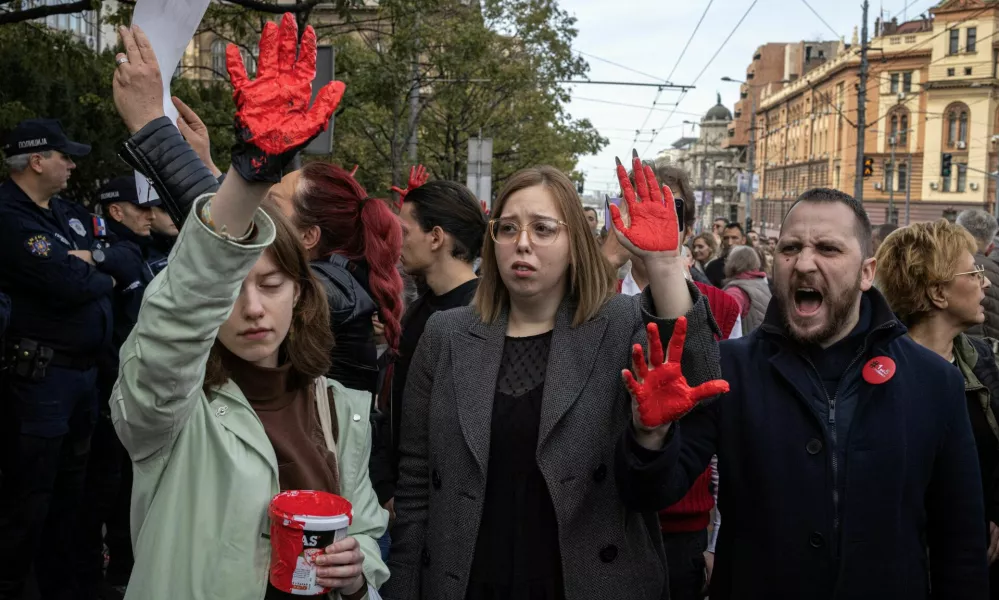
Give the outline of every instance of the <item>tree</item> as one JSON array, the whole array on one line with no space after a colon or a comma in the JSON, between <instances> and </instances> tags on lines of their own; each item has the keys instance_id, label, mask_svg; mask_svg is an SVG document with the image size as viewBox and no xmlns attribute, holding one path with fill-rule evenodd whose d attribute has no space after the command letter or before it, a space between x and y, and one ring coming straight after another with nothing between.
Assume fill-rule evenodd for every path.
<instances>
[{"instance_id":1,"label":"tree","mask_svg":"<svg viewBox=\"0 0 999 600\"><path fill-rule=\"evenodd\" d=\"M384 190L405 180L406 154L415 128L418 159L437 179L465 180L467 140L479 133L494 140L493 182L497 189L515 170L539 164L550 164L568 172L574 168L577 156L596 152L606 144L587 120L574 120L565 110L569 92L556 82L585 75L588 65L571 51L575 21L550 0L486 0L480 7L457 0L382 0L379 11L387 24L381 31L353 36L340 36L330 40L337 49L337 77L348 83L342 113L337 119L333 159L344 164L361 164L358 176L371 190Z\"/></svg>"},{"instance_id":2,"label":"tree","mask_svg":"<svg viewBox=\"0 0 999 600\"><path fill-rule=\"evenodd\" d=\"M102 183L114 177L132 172L117 154L128 133L117 113L112 96L112 78L115 67L114 51L96 53L68 35L56 32L35 23L19 23L0 28L0 132L6 132L23 119L45 117L58 118L71 139L92 145L91 154L76 161L77 167L63 196L90 205ZM173 91L193 108L210 127L214 153L219 168L226 169L229 163L229 149L233 143L232 122L234 111L230 88L220 85L201 85L191 81L174 80ZM0 173L1 180L7 173Z\"/></svg>"},{"instance_id":3,"label":"tree","mask_svg":"<svg viewBox=\"0 0 999 600\"><path fill-rule=\"evenodd\" d=\"M127 172L127 166L117 158L116 153L127 132L118 115L111 97L111 81L115 66L113 53L96 54L81 43L64 34L58 34L34 23L22 23L0 28L0 131L6 132L23 119L45 117L58 118L71 139L93 145L89 156L79 159L65 196L83 202L93 199L102 182L114 176Z\"/></svg>"},{"instance_id":4,"label":"tree","mask_svg":"<svg viewBox=\"0 0 999 600\"><path fill-rule=\"evenodd\" d=\"M51 15L74 14L92 10L101 12L103 0L77 0L61 3L39 3L35 0L0 0L0 25L22 22L46 17ZM231 5L259 13L280 14L291 12L298 16L300 24L306 22L309 14L315 6L324 0L296 0L296 4L280 4L263 0L224 0L220 5ZM337 10L345 10L359 0L336 0L334 4ZM125 7L134 6L136 0L117 0L119 4Z\"/></svg>"}]
</instances>

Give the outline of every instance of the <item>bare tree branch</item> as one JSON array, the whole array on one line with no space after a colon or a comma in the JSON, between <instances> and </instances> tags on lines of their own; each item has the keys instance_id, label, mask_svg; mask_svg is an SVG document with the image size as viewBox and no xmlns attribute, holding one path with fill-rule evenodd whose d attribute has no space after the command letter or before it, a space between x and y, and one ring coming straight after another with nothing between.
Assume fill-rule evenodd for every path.
<instances>
[{"instance_id":1,"label":"bare tree branch","mask_svg":"<svg viewBox=\"0 0 999 600\"><path fill-rule=\"evenodd\" d=\"M287 12L296 13L294 14L311 11L314 6L318 4L321 0L309 0L291 5L292 4L278 4L266 2L262 0L223 0L223 3L232 4L260 12L275 14L283 14Z\"/></svg>"},{"instance_id":2,"label":"bare tree branch","mask_svg":"<svg viewBox=\"0 0 999 600\"><path fill-rule=\"evenodd\" d=\"M99 10L101 7L101 0L78 0L78 1L65 4L60 4L44 5L24 10L7 11L0 14L0 25L22 22L39 18L43 18L52 15L71 14L91 10Z\"/></svg>"}]
</instances>

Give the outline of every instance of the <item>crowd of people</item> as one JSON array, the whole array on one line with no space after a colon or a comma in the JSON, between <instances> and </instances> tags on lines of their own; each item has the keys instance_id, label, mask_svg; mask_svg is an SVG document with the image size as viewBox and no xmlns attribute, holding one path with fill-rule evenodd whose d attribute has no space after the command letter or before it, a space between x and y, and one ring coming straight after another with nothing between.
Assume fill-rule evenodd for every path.
<instances>
[{"instance_id":1,"label":"crowd of people","mask_svg":"<svg viewBox=\"0 0 999 600\"><path fill-rule=\"evenodd\" d=\"M633 161L617 165L623 200L601 233L596 211L584 209L569 176L547 165L521 170L504 183L488 214L467 187L414 172L392 200L367 191L347 169L323 161L293 168L294 155L327 125L346 89L335 81L310 101L315 70L315 32L288 15L263 30L256 79L248 79L238 48L226 55L237 109L231 168L224 174L214 165L206 126L179 98L177 123L164 116L161 74L148 39L138 27L123 27L113 86L116 107L130 133L121 157L150 181L156 195L139 195L134 175L108 180L95 200L98 215L58 196L91 147L71 141L55 119L25 120L10 133L2 150L11 177L0 185L0 432L0 598L66 599L285 598L269 577L272 548L267 505L283 490L316 490L342 496L353 506L348 536L325 547L316 559L315 583L335 598L506 600L812 598L999 598L999 445L998 286L995 218L980 210L964 211L957 220L875 229L856 199L832 189L810 189L795 201L775 238L717 218L709 231L695 233L694 195L684 171Z\"/></svg>"}]
</instances>

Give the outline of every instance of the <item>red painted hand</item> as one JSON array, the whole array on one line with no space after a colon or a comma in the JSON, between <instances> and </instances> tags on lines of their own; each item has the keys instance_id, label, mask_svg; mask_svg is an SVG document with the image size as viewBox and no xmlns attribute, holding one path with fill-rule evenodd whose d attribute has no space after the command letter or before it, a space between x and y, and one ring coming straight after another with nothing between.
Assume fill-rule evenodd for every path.
<instances>
[{"instance_id":1,"label":"red painted hand","mask_svg":"<svg viewBox=\"0 0 999 600\"><path fill-rule=\"evenodd\" d=\"M482 200L480 202L483 212L487 217L489 216L491 211L490 210L486 201Z\"/></svg>"},{"instance_id":2,"label":"red painted hand","mask_svg":"<svg viewBox=\"0 0 999 600\"><path fill-rule=\"evenodd\" d=\"M642 164L636 152L633 151L632 165L635 184L640 201L636 200L636 191L632 186L626 170L618 158L616 161L617 174L625 201L631 218L631 226L626 229L619 208L612 204L610 210L614 226L635 247L628 249L640 253L667 252L675 255L679 246L678 222L673 194L668 185L660 188L652 168Z\"/></svg>"},{"instance_id":3,"label":"red painted hand","mask_svg":"<svg viewBox=\"0 0 999 600\"><path fill-rule=\"evenodd\" d=\"M400 198L397 204L400 210L404 199L409 192L416 188L421 186L427 182L429 178L426 169L423 165L418 165L411 168L407 185L405 189L393 186L389 189L399 194Z\"/></svg>"},{"instance_id":4,"label":"red painted hand","mask_svg":"<svg viewBox=\"0 0 999 600\"><path fill-rule=\"evenodd\" d=\"M343 95L345 85L335 80L320 90L310 110L309 106L316 69L316 34L312 27L308 25L298 48L298 29L294 16L286 12L279 26L272 22L266 24L260 41L257 78L250 82L238 47L231 43L226 49L227 65L234 91L233 96L237 109L235 120L238 141L233 151L234 165L245 178L255 181L279 180L281 168L293 157L295 152L328 127L329 122Z\"/></svg>"},{"instance_id":5,"label":"red painted hand","mask_svg":"<svg viewBox=\"0 0 999 600\"><path fill-rule=\"evenodd\" d=\"M641 345L636 344L633 349L633 369L638 379L628 370L623 370L622 375L632 397L637 416L644 428L653 429L675 421L691 410L700 401L729 391L729 384L723 380L708 381L694 388L690 388L682 373L680 362L687 331L687 323L684 317L677 319L670 342L668 358L664 361L663 350L657 325L651 322L647 327L650 352L648 365Z\"/></svg>"}]
</instances>

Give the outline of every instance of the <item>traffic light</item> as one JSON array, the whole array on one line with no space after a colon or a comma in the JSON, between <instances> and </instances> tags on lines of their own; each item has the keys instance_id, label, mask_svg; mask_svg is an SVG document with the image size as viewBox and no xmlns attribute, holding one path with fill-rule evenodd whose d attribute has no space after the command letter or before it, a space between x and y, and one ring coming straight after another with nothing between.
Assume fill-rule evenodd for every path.
<instances>
[{"instance_id":1,"label":"traffic light","mask_svg":"<svg viewBox=\"0 0 999 600\"><path fill-rule=\"evenodd\" d=\"M864 157L863 170L863 177L866 178L872 176L874 172L874 159L870 157Z\"/></svg>"},{"instance_id":2,"label":"traffic light","mask_svg":"<svg viewBox=\"0 0 999 600\"><path fill-rule=\"evenodd\" d=\"M584 192L584 182L583 180L579 180L576 184L577 192L578 194L582 195Z\"/></svg>"},{"instance_id":3,"label":"traffic light","mask_svg":"<svg viewBox=\"0 0 999 600\"><path fill-rule=\"evenodd\" d=\"M948 153L944 153L942 156L941 176L946 178L951 176L952 166L952 154Z\"/></svg>"}]
</instances>

